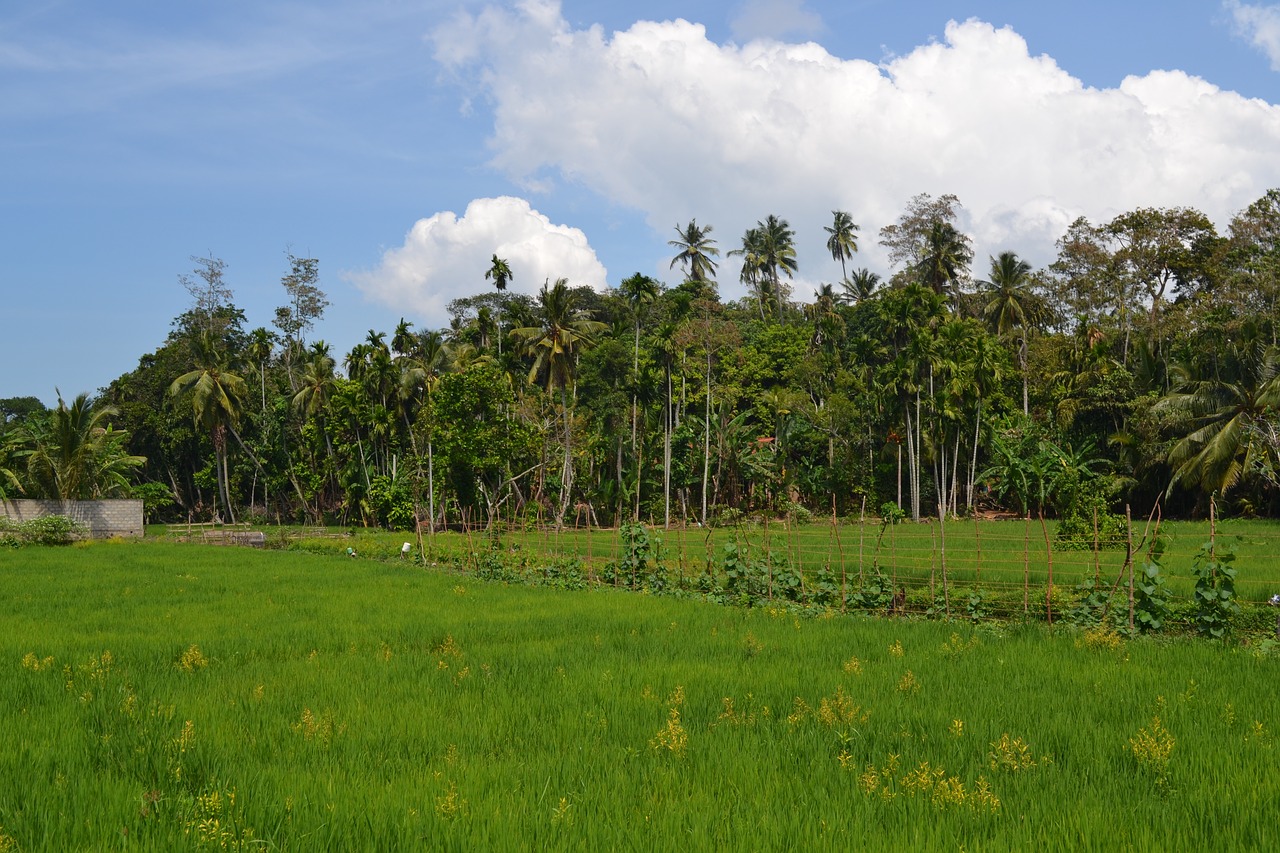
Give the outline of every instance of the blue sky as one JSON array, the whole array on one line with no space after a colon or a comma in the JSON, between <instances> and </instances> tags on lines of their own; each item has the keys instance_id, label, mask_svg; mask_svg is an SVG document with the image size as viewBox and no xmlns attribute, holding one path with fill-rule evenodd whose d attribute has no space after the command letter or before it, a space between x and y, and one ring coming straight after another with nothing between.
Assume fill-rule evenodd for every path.
<instances>
[{"instance_id":1,"label":"blue sky","mask_svg":"<svg viewBox=\"0 0 1280 853\"><path fill-rule=\"evenodd\" d=\"M1100 221L1138 206L1195 205L1221 225L1280 180L1280 5L1261 2L823 2L819 0L479 2L96 2L34 2L0 6L0 397L95 391L157 347L189 299L177 279L209 252L227 262L227 279L251 326L267 325L284 296L285 250L317 257L332 306L316 332L343 353L371 328L390 330L402 315L421 328L446 325L445 301L486 289L483 272L494 251L510 260L518 289L533 293L547 276L603 288L638 270L676 284L667 243L677 222L710 223L727 251L755 221L775 212L796 227L799 254L798 299L840 274L822 247L830 209L848 209L863 228L858 266L888 272L874 237L917 192L958 194L982 273L987 255L1013 248L1040 266L1052 258L1055 237L1078 214ZM740 294L728 264L719 275L727 298Z\"/></svg>"}]
</instances>

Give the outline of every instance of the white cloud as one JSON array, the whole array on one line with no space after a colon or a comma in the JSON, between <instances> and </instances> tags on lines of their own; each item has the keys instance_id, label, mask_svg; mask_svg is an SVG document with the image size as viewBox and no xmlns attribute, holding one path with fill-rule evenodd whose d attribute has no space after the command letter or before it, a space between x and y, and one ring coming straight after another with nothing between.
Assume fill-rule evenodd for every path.
<instances>
[{"instance_id":1,"label":"white cloud","mask_svg":"<svg viewBox=\"0 0 1280 853\"><path fill-rule=\"evenodd\" d=\"M1225 0L1223 5L1231 14L1237 33L1266 55L1269 59L1273 70L1280 71L1280 5L1266 6L1240 3L1235 0Z\"/></svg>"},{"instance_id":2,"label":"white cloud","mask_svg":"<svg viewBox=\"0 0 1280 853\"><path fill-rule=\"evenodd\" d=\"M605 288L606 271L580 229L555 224L521 198L501 197L472 200L461 218L449 210L418 221L407 234L403 245L386 251L377 269L347 275L368 297L434 325L443 325L448 319L445 307L450 299L477 293L493 286L483 278L494 254L508 261L514 276L507 289L536 295L546 279L567 278L571 284Z\"/></svg>"},{"instance_id":3,"label":"white cloud","mask_svg":"<svg viewBox=\"0 0 1280 853\"><path fill-rule=\"evenodd\" d=\"M730 24L735 39L748 40L760 38L780 39L789 35L808 37L819 35L825 28L820 16L805 7L804 0L746 0Z\"/></svg>"},{"instance_id":4,"label":"white cloud","mask_svg":"<svg viewBox=\"0 0 1280 853\"><path fill-rule=\"evenodd\" d=\"M1054 242L1078 214L1101 220L1137 206L1197 206L1221 223L1280 181L1280 109L1173 70L1126 78L1116 88L1088 88L1047 56L1032 56L1023 37L975 20L948 24L943 41L922 46L885 64L834 57L818 45L757 41L738 46L712 43L702 26L681 20L658 23L642 21L607 38L599 27L573 31L550 0L531 0L510 11L488 9L435 34L439 62L482 87L494 110L493 163L518 180L562 178L585 185L612 202L640 209L657 233L671 237L671 226L694 218L714 225L722 248L732 248L744 230L771 212L788 219L796 229L801 270L806 276L835 278L822 231L833 208L848 209L863 227L861 245L870 257L853 263L883 266L875 232L895 220L915 193L956 193L970 214L966 226L975 237L981 273L988 255L1010 247L1040 264L1052 259ZM736 274L725 264L722 282Z\"/></svg>"}]
</instances>

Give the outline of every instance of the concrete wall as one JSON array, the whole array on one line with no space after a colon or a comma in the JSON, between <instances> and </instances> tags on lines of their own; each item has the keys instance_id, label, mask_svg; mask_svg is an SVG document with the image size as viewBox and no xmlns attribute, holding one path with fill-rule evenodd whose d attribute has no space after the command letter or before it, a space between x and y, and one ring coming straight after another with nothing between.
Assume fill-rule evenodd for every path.
<instances>
[{"instance_id":1,"label":"concrete wall","mask_svg":"<svg viewBox=\"0 0 1280 853\"><path fill-rule=\"evenodd\" d=\"M85 528L93 538L124 537L142 537L144 533L143 501L134 499L91 501L19 500L0 501L0 514L17 523L50 515L63 515Z\"/></svg>"}]
</instances>

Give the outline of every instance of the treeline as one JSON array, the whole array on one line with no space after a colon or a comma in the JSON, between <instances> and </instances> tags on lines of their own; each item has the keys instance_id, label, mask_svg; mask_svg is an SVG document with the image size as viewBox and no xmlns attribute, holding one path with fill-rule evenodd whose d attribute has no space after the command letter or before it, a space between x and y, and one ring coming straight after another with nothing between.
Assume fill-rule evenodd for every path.
<instances>
[{"instance_id":1,"label":"treeline","mask_svg":"<svg viewBox=\"0 0 1280 853\"><path fill-rule=\"evenodd\" d=\"M1060 238L1055 262L1037 271L1011 250L977 264L956 197L920 195L878 237L895 268L887 279L855 266L861 230L844 211L834 211L824 244L844 276L801 301L791 291L802 247L821 247L821 234L800 242L786 220L770 214L731 245L720 245L711 226L692 221L676 228L671 266L683 279L674 287L637 273L603 294L562 280L545 283L536 299L506 290L521 272L496 255L476 276L475 294L450 302L448 329L420 331L404 320L341 354L308 335L327 307L316 259L287 256L283 304L268 327L249 328L217 258L199 258L184 282L193 300L160 347L101 393L50 409L0 400L0 487L8 496L142 494L153 519L252 519L436 527L496 519L610 526L628 520L713 523L750 513L956 515L992 510L1050 515L1087 527L1130 504L1136 513L1198 514L1213 500L1237 514L1277 514L1278 297L1280 293L1280 190L1272 190L1233 218L1224 234L1194 208L1139 209L1101 224L1079 219ZM722 301L715 279L723 254L740 257L745 299Z\"/></svg>"}]
</instances>

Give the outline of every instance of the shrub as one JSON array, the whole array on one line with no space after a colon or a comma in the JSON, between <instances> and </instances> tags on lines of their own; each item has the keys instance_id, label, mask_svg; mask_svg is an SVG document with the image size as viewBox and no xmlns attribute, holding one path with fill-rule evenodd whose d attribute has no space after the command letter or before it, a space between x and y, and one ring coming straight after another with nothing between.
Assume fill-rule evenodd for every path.
<instances>
[{"instance_id":1,"label":"shrub","mask_svg":"<svg viewBox=\"0 0 1280 853\"><path fill-rule=\"evenodd\" d=\"M0 546L19 547L26 545L66 545L85 533L84 529L69 518L61 515L51 515L16 523L6 519L0 519Z\"/></svg>"}]
</instances>

